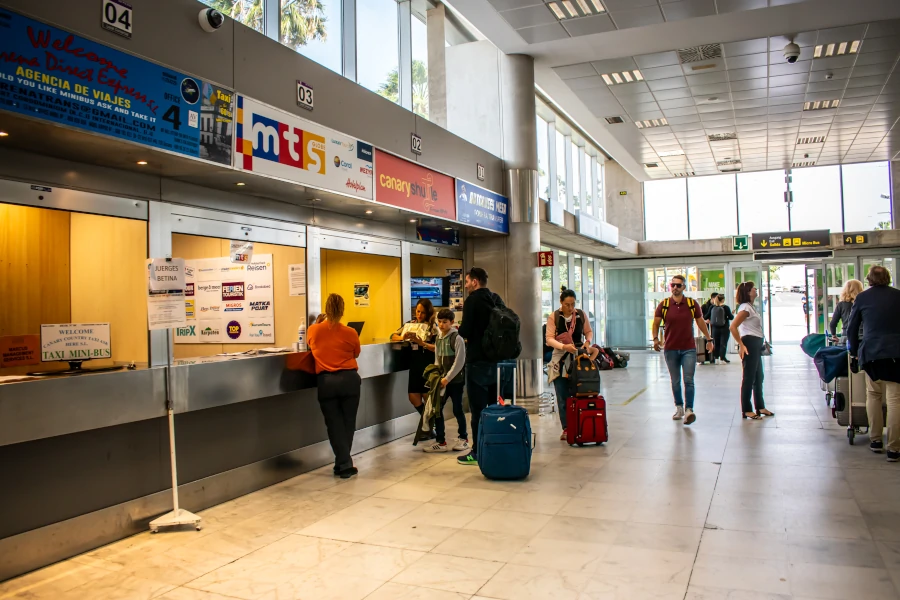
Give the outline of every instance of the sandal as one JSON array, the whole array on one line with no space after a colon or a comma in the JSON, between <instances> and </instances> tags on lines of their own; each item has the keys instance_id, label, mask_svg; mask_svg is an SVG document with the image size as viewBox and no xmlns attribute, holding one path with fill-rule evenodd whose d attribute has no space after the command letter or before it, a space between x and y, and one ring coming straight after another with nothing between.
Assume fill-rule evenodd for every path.
<instances>
[{"instance_id":1,"label":"sandal","mask_svg":"<svg viewBox=\"0 0 900 600\"><path fill-rule=\"evenodd\" d=\"M766 409L763 409L758 411L757 410L757 414L762 415L760 416L770 417L775 415L776 414Z\"/></svg>"},{"instance_id":2,"label":"sandal","mask_svg":"<svg viewBox=\"0 0 900 600\"><path fill-rule=\"evenodd\" d=\"M743 413L742 415L742 419L746 419L761 420L762 416L759 415L751 412L752 413Z\"/></svg>"}]
</instances>

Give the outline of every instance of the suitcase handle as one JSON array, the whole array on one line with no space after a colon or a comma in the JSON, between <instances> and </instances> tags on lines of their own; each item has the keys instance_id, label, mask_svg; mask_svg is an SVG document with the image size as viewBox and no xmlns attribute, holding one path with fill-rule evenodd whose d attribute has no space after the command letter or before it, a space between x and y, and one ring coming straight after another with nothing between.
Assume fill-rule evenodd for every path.
<instances>
[{"instance_id":1,"label":"suitcase handle","mask_svg":"<svg viewBox=\"0 0 900 600\"><path fill-rule=\"evenodd\" d=\"M502 366L498 364L497 371L497 387L498 403L501 405L505 405L505 402L502 396L501 387L501 370ZM511 401L511 405L515 406L516 402L516 375L517 367L513 366L513 391L512 389L513 395Z\"/></svg>"}]
</instances>

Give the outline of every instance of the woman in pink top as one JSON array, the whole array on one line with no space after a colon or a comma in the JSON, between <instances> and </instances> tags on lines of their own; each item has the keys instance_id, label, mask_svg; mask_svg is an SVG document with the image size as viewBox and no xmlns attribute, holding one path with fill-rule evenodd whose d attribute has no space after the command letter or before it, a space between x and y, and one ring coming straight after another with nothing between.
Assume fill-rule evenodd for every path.
<instances>
[{"instance_id":1,"label":"woman in pink top","mask_svg":"<svg viewBox=\"0 0 900 600\"><path fill-rule=\"evenodd\" d=\"M546 326L546 344L553 349L552 359L548 367L548 380L554 384L562 430L561 440L566 439L566 402L568 395L568 378L562 376L568 358L576 354L581 347L590 352L591 360L596 360L600 350L592 347L592 329L584 312L575 308L576 295L572 289L566 289L560 295L560 308L549 316Z\"/></svg>"}]
</instances>

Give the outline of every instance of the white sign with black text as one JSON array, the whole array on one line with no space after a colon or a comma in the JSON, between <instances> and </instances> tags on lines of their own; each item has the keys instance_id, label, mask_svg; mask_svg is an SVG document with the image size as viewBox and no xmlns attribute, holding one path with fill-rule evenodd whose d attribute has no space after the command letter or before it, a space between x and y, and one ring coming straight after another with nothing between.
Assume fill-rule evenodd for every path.
<instances>
[{"instance_id":1,"label":"white sign with black text","mask_svg":"<svg viewBox=\"0 0 900 600\"><path fill-rule=\"evenodd\" d=\"M131 5L121 0L103 0L102 5L102 16L101 25L103 29L129 39L132 37L133 19L133 9Z\"/></svg>"},{"instance_id":2,"label":"white sign with black text","mask_svg":"<svg viewBox=\"0 0 900 600\"><path fill-rule=\"evenodd\" d=\"M297 83L297 103L299 107L312 111L314 108L314 92L312 87L305 83L298 80Z\"/></svg>"}]
</instances>

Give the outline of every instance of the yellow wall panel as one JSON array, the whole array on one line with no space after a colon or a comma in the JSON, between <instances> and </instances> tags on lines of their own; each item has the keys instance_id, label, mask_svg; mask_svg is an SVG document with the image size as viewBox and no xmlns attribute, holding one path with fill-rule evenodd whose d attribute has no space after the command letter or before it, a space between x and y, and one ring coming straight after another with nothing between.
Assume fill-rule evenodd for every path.
<instances>
[{"instance_id":1,"label":"yellow wall panel","mask_svg":"<svg viewBox=\"0 0 900 600\"><path fill-rule=\"evenodd\" d=\"M327 296L333 292L342 296L345 302L345 314L343 322L360 321L365 322L360 339L362 344L384 343L389 341L390 337L402 324L401 285L401 263L399 258L331 250L323 250L321 260L323 309ZM354 285L358 282L368 282L370 286L370 307L354 307Z\"/></svg>"},{"instance_id":2,"label":"yellow wall panel","mask_svg":"<svg viewBox=\"0 0 900 600\"><path fill-rule=\"evenodd\" d=\"M447 276L447 269L463 269L463 261L458 259L445 258L411 254L410 257L410 273L412 277L443 277Z\"/></svg>"}]
</instances>

